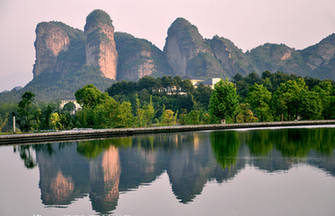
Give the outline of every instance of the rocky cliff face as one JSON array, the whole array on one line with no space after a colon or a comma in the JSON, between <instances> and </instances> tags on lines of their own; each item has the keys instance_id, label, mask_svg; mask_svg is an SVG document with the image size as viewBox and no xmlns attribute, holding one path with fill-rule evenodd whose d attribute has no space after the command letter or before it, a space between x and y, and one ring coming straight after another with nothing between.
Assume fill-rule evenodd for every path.
<instances>
[{"instance_id":1,"label":"rocky cliff face","mask_svg":"<svg viewBox=\"0 0 335 216\"><path fill-rule=\"evenodd\" d=\"M34 43L36 52L36 59L33 70L34 78L40 74L45 71L49 72L53 72L56 64L58 55L61 51L65 51L69 48L70 40L68 34L60 27L56 23L50 22L44 22L37 25L36 32L36 39Z\"/></svg>"},{"instance_id":2,"label":"rocky cliff face","mask_svg":"<svg viewBox=\"0 0 335 216\"><path fill-rule=\"evenodd\" d=\"M114 27L110 18L108 14L101 10L95 10L87 16L86 23L84 30L86 37L86 65L91 66L98 67L106 78L114 79L115 81L117 74L117 66L118 56L114 39Z\"/></svg>"},{"instance_id":3,"label":"rocky cliff face","mask_svg":"<svg viewBox=\"0 0 335 216\"><path fill-rule=\"evenodd\" d=\"M36 100L55 100L73 97L75 91L87 84L94 84L102 91L109 87L114 80L137 80L146 75L158 77L165 75L178 75L183 77L205 79L217 77L226 78L232 78L238 73L244 75L252 72L261 73L267 70L273 72L282 71L286 73L299 75L303 77L308 76L321 79L335 79L335 34L330 35L319 43L302 50L296 50L283 44L264 44L248 52L244 53L230 41L224 38L216 36L211 39L204 39L196 27L183 18L176 19L169 28L165 46L163 52L148 41L136 38L125 33L116 33L114 42L114 28L108 14L100 10L94 10L87 18L84 32L60 22L43 22L37 25L35 46L36 52L36 58L33 71L34 79L22 89L18 91L0 94L0 102L16 102L25 91L33 91L36 95Z\"/></svg>"},{"instance_id":4,"label":"rocky cliff face","mask_svg":"<svg viewBox=\"0 0 335 216\"><path fill-rule=\"evenodd\" d=\"M314 45L302 50L296 50L287 46L283 44L265 44L254 49L247 53L247 54L254 62L259 71L263 71L268 70L272 72L281 71L286 73L295 74L299 75L303 77L308 76L324 79L335 79L335 66L335 34L332 34L318 43L319 44Z\"/></svg>"},{"instance_id":5,"label":"rocky cliff face","mask_svg":"<svg viewBox=\"0 0 335 216\"><path fill-rule=\"evenodd\" d=\"M164 49L164 53L168 62L176 75L185 76L191 78L205 79L217 77L227 78L232 77L237 73L245 75L251 72L258 72L253 61L230 41L224 38L221 38L217 36L210 40L206 40L201 36L196 27L183 18L178 18L171 26L168 31L168 35Z\"/></svg>"},{"instance_id":6,"label":"rocky cliff face","mask_svg":"<svg viewBox=\"0 0 335 216\"><path fill-rule=\"evenodd\" d=\"M313 77L318 77L324 79L335 79L335 34L332 34L318 43L318 44L309 47L301 51L300 52L305 63L305 65L313 71L312 74Z\"/></svg>"},{"instance_id":7,"label":"rocky cliff face","mask_svg":"<svg viewBox=\"0 0 335 216\"><path fill-rule=\"evenodd\" d=\"M193 77L193 71L187 70L188 62L195 57L200 53L211 53L211 49L205 42L205 41L198 31L198 29L184 18L177 18L172 24L168 30L168 35L166 39L166 43L164 49L164 53L166 57L168 62L172 68L175 75L184 76L188 76Z\"/></svg>"},{"instance_id":8,"label":"rocky cliff face","mask_svg":"<svg viewBox=\"0 0 335 216\"><path fill-rule=\"evenodd\" d=\"M296 50L283 44L272 44L268 43L244 53L230 41L224 38L216 36L209 40L204 40L198 31L196 27L183 18L178 18L171 26L168 31L168 35L164 49L164 53L168 62L176 75L185 76L193 78L232 77L238 73L242 75L246 75L252 72L261 73L267 70L273 72L282 71L286 73L299 75L303 77L308 76L324 79L335 79L335 34L330 35L319 43L303 50Z\"/></svg>"},{"instance_id":9,"label":"rocky cliff face","mask_svg":"<svg viewBox=\"0 0 335 216\"><path fill-rule=\"evenodd\" d=\"M75 29L60 22L43 22L38 24L36 30L36 42L35 40L36 59L33 70L34 78L44 72L64 74L71 71L71 69L76 69L80 68L84 63L85 55L83 55L84 47L85 46L84 39L84 35L82 31Z\"/></svg>"},{"instance_id":10,"label":"rocky cliff face","mask_svg":"<svg viewBox=\"0 0 335 216\"><path fill-rule=\"evenodd\" d=\"M115 36L116 46L119 56L118 68L117 73L117 80L133 80L135 81L145 76L152 76L157 77L165 75L173 75L172 69L170 67L162 51L148 41L141 39L136 38L131 35L124 33L116 33Z\"/></svg>"},{"instance_id":11,"label":"rocky cliff face","mask_svg":"<svg viewBox=\"0 0 335 216\"><path fill-rule=\"evenodd\" d=\"M255 63L256 64L259 71L263 71L267 70L277 72L275 71L280 71L289 66L289 65L292 61L293 57L298 54L295 50L283 44L272 44L268 43L253 49L249 52L247 54Z\"/></svg>"},{"instance_id":12,"label":"rocky cliff face","mask_svg":"<svg viewBox=\"0 0 335 216\"><path fill-rule=\"evenodd\" d=\"M223 67L224 71L231 77L232 77L238 73L242 75L246 75L253 71L256 72L258 71L252 60L229 40L221 37L215 36L209 41L209 42L215 57L217 58Z\"/></svg>"}]
</instances>

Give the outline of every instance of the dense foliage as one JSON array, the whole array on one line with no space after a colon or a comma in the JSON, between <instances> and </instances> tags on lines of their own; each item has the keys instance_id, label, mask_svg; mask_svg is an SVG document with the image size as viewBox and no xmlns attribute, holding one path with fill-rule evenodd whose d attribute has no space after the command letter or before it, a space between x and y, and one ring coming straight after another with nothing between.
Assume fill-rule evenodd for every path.
<instances>
[{"instance_id":1,"label":"dense foliage","mask_svg":"<svg viewBox=\"0 0 335 216\"><path fill-rule=\"evenodd\" d=\"M112 21L110 17L106 12L102 10L96 9L89 14L86 19L85 32L91 25L100 24L106 24L110 26L112 26Z\"/></svg>"},{"instance_id":2,"label":"dense foliage","mask_svg":"<svg viewBox=\"0 0 335 216\"><path fill-rule=\"evenodd\" d=\"M298 77L294 75L289 75L279 72L273 74L266 71L259 77L255 72L244 77L237 74L232 82L222 80L216 85L214 90L201 84L194 87L189 79L182 80L179 76L174 77L166 76L160 78L144 77L137 82L129 81L116 82L103 93L95 86L91 84L85 86L76 91L75 96L82 109L76 111L74 103L69 103L62 108L56 103L42 103L35 100L35 93L25 91L19 104L4 104L0 106L0 129L4 132L10 132L12 123L12 111L17 113L17 125L21 131L72 129L76 127L83 128L107 128L130 127L143 127L155 125L198 124L218 123L224 119L228 122L282 121L328 119L335 119L335 85L332 81Z\"/></svg>"},{"instance_id":3,"label":"dense foliage","mask_svg":"<svg viewBox=\"0 0 335 216\"><path fill-rule=\"evenodd\" d=\"M117 80L138 80L140 75L141 68L145 66L144 64L151 65L153 66L151 76L158 77L165 75L171 75L173 74L172 70L165 57L162 51L150 42L146 40L137 38L129 34L116 32L115 35L115 40L117 52L119 57L118 61L117 76Z\"/></svg>"},{"instance_id":4,"label":"dense foliage","mask_svg":"<svg viewBox=\"0 0 335 216\"><path fill-rule=\"evenodd\" d=\"M214 90L212 94L210 99L209 110L210 115L214 117L216 121L217 122L229 120L229 122L233 119L238 106L238 102L236 90L233 83L228 82L228 80L225 81L221 80L215 85Z\"/></svg>"},{"instance_id":5,"label":"dense foliage","mask_svg":"<svg viewBox=\"0 0 335 216\"><path fill-rule=\"evenodd\" d=\"M335 84L333 81L310 78L302 78L295 75L289 75L279 72L273 74L265 70L260 77L256 74L252 73L244 77L238 74L234 78L234 80L241 102L246 102L250 104L252 110L260 121L287 120L291 120L302 119L306 120L321 119L335 119L335 109L334 105L335 97Z\"/></svg>"}]
</instances>

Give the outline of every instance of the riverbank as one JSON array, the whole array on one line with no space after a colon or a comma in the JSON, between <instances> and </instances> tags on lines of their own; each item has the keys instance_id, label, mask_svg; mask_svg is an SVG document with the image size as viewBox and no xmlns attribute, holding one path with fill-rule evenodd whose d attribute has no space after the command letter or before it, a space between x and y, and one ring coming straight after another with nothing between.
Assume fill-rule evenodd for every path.
<instances>
[{"instance_id":1,"label":"riverbank","mask_svg":"<svg viewBox=\"0 0 335 216\"><path fill-rule=\"evenodd\" d=\"M22 144L43 143L47 142L68 141L76 140L97 139L103 139L110 138L118 136L128 136L141 134L158 133L184 132L191 131L216 130L234 129L259 128L295 126L320 125L326 125L335 124L335 120L322 120L318 121L298 121L276 122L247 123L231 124L223 124L201 125L168 126L158 127L136 128L108 129L87 129L79 130L79 129L67 131L52 132L42 133L20 134L4 135L0 135L0 145L10 145Z\"/></svg>"}]
</instances>

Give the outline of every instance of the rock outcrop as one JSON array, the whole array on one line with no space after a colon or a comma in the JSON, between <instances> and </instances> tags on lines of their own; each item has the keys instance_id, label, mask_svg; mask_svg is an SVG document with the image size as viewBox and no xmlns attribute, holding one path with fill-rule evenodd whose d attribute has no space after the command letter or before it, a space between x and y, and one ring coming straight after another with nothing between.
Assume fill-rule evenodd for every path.
<instances>
[{"instance_id":1,"label":"rock outcrop","mask_svg":"<svg viewBox=\"0 0 335 216\"><path fill-rule=\"evenodd\" d=\"M117 73L117 80L131 80L135 81L145 76L150 76L159 77L165 75L173 75L172 69L170 67L162 51L148 41L147 40L135 38L134 36L124 33L116 33L115 36L116 46L119 56L118 68Z\"/></svg>"},{"instance_id":2,"label":"rock outcrop","mask_svg":"<svg viewBox=\"0 0 335 216\"><path fill-rule=\"evenodd\" d=\"M216 36L210 40L206 40L201 36L196 27L183 18L177 18L169 28L164 51L166 58L176 75L192 78L205 79L217 77L228 78L233 76L238 73L245 75L251 72L258 72L252 60L229 40Z\"/></svg>"},{"instance_id":3,"label":"rock outcrop","mask_svg":"<svg viewBox=\"0 0 335 216\"><path fill-rule=\"evenodd\" d=\"M294 56L298 55L295 50L283 44L273 44L267 43L265 44L260 46L253 49L249 52L247 52L247 54L255 63L259 71L265 71L267 70L275 72L278 71L282 71L291 64L291 60L295 57Z\"/></svg>"},{"instance_id":4,"label":"rock outcrop","mask_svg":"<svg viewBox=\"0 0 335 216\"><path fill-rule=\"evenodd\" d=\"M209 42L215 57L217 58L223 67L224 71L231 77L232 77L238 73L242 75L246 75L250 73L251 72L257 72L258 70L254 64L254 62L244 53L229 40L222 37L214 36Z\"/></svg>"},{"instance_id":5,"label":"rock outcrop","mask_svg":"<svg viewBox=\"0 0 335 216\"><path fill-rule=\"evenodd\" d=\"M313 72L312 72L311 76L316 77L318 77L322 79L330 79L334 80L335 78L335 34L333 34L322 40L317 44L313 46L311 46L301 51L300 52L304 60L306 66L310 68Z\"/></svg>"},{"instance_id":6,"label":"rock outcrop","mask_svg":"<svg viewBox=\"0 0 335 216\"><path fill-rule=\"evenodd\" d=\"M147 40L137 38L125 33L114 33L114 27L109 15L101 10L95 10L87 16L84 31L75 29L60 22L42 22L37 25L35 42L36 58L33 70L34 79L21 90L2 93L0 95L0 102L17 102L25 91L33 91L36 95L36 100L49 101L73 97L75 91L87 84L93 84L103 91L107 88L116 80L130 80L135 81L145 76L159 77L165 75L176 75L186 78L204 79L215 78L232 78L237 74L246 75L253 72L260 74L265 71L275 72L280 71L285 73L322 79L330 79L335 80L335 34L331 35L314 45L302 50L296 50L283 44L272 44L268 43L255 48L247 52L243 52L230 41L217 35L210 39L203 39L197 28L184 18L178 18L170 25L163 52Z\"/></svg>"},{"instance_id":7,"label":"rock outcrop","mask_svg":"<svg viewBox=\"0 0 335 216\"><path fill-rule=\"evenodd\" d=\"M166 39L166 43L164 49L164 53L166 57L168 62L172 68L175 75L184 76L188 76L193 77L193 71L188 70L187 68L189 61L195 57L200 53L211 53L211 49L205 42L205 41L198 31L197 27L191 24L190 22L183 18L177 18L172 24L168 30L168 35Z\"/></svg>"},{"instance_id":8,"label":"rock outcrop","mask_svg":"<svg viewBox=\"0 0 335 216\"><path fill-rule=\"evenodd\" d=\"M112 21L107 13L101 10L95 10L87 16L86 23L84 30L86 37L86 65L91 66L98 67L106 78L112 79L116 79L118 55L114 39L114 26L112 25Z\"/></svg>"},{"instance_id":9,"label":"rock outcrop","mask_svg":"<svg viewBox=\"0 0 335 216\"><path fill-rule=\"evenodd\" d=\"M43 72L47 71L48 72L53 72L56 64L58 55L61 51L65 51L69 48L70 40L68 34L60 27L56 23L52 22L42 22L37 25L36 32L36 39L34 44L36 52L36 60L34 65L33 72L34 78Z\"/></svg>"},{"instance_id":10,"label":"rock outcrop","mask_svg":"<svg viewBox=\"0 0 335 216\"><path fill-rule=\"evenodd\" d=\"M218 59L216 59L213 55L206 53L200 52L200 53L190 60L187 64L187 77L192 78L205 79L219 77L229 77L228 73L227 75L226 73Z\"/></svg>"},{"instance_id":11,"label":"rock outcrop","mask_svg":"<svg viewBox=\"0 0 335 216\"><path fill-rule=\"evenodd\" d=\"M267 70L274 72L278 71L282 71L286 73L299 75L303 77L309 76L324 79L335 79L335 34L332 34L315 45L314 45L302 50L296 50L283 44L265 44L254 49L247 53L247 54L254 62L260 72Z\"/></svg>"},{"instance_id":12,"label":"rock outcrop","mask_svg":"<svg viewBox=\"0 0 335 216\"><path fill-rule=\"evenodd\" d=\"M37 25L36 32L36 39L34 44L36 52L36 59L33 70L34 78L44 72L53 73L59 73L63 75L68 72L75 68L81 68L84 63L85 55L83 55L84 48L85 44L84 34L81 30L75 29L63 23L59 22L42 22Z\"/></svg>"}]
</instances>

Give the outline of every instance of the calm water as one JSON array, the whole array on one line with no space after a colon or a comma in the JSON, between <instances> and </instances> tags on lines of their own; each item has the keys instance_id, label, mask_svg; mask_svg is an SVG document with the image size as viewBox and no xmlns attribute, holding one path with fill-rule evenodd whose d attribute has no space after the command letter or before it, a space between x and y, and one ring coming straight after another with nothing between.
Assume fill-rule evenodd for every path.
<instances>
[{"instance_id":1,"label":"calm water","mask_svg":"<svg viewBox=\"0 0 335 216\"><path fill-rule=\"evenodd\" d=\"M54 143L39 145L0 147L0 215L78 215L82 216L95 215L142 216L187 215L220 215L239 216L248 215L263 216L274 215L326 215L335 216L335 127L331 128L313 128L194 132L138 136L103 140L62 143Z\"/></svg>"}]
</instances>

